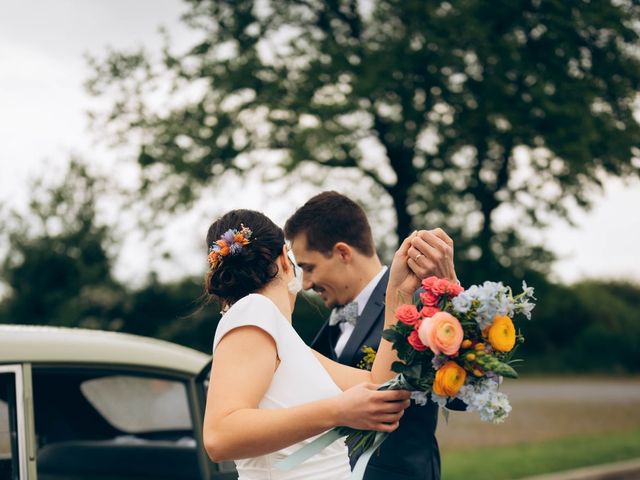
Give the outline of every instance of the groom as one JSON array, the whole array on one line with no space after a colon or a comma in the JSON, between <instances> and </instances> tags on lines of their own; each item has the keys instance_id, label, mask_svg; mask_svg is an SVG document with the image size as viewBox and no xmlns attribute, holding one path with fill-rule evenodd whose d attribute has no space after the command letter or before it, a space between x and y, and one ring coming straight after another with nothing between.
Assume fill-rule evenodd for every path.
<instances>
[{"instance_id":1,"label":"groom","mask_svg":"<svg viewBox=\"0 0 640 480\"><path fill-rule=\"evenodd\" d=\"M388 268L382 265L376 253L369 224L363 209L344 195L330 191L313 197L289 218L284 229L298 264L303 269L303 288L316 290L328 308L333 308L330 319L324 324L311 346L324 355L341 363L361 368L370 368L373 359L365 354L378 347L384 322L385 293L388 280ZM406 410L399 428L381 445L379 455L372 456L365 474L364 480L438 480L440 476L440 458L435 433L437 422L437 405L429 401L425 407L413 405ZM431 231L420 231L411 244L409 266L421 278L433 275L456 280L453 264L453 242L441 229Z\"/></svg>"}]
</instances>

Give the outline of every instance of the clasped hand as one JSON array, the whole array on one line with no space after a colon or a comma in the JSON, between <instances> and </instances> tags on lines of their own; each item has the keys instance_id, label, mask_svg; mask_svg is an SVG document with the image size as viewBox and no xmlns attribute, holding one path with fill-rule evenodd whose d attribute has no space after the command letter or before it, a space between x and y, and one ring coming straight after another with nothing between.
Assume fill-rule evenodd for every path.
<instances>
[{"instance_id":1,"label":"clasped hand","mask_svg":"<svg viewBox=\"0 0 640 480\"><path fill-rule=\"evenodd\" d=\"M420 285L420 281L429 276L435 276L457 282L453 260L453 241L440 227L433 230L422 230L414 232L404 240L394 256L390 271L388 290L397 292L410 298Z\"/></svg>"}]
</instances>

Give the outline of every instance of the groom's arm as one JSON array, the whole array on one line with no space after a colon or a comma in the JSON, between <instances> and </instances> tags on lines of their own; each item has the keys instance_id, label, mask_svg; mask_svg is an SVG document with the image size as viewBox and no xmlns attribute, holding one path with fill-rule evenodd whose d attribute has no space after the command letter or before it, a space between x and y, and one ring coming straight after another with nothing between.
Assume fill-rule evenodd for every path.
<instances>
[{"instance_id":1,"label":"groom's arm","mask_svg":"<svg viewBox=\"0 0 640 480\"><path fill-rule=\"evenodd\" d=\"M373 383L370 371L360 369L339 363L332 360L318 351L312 349L314 354L339 388L344 391L354 386L364 382Z\"/></svg>"}]
</instances>

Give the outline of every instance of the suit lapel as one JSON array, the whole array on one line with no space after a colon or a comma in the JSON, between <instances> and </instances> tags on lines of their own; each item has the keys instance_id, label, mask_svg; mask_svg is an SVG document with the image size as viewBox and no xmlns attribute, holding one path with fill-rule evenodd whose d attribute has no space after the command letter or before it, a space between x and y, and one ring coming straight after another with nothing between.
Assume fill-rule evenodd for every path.
<instances>
[{"instance_id":1,"label":"suit lapel","mask_svg":"<svg viewBox=\"0 0 640 480\"><path fill-rule=\"evenodd\" d=\"M389 270L387 269L373 291L362 313L358 318L355 328L338 360L341 364L351 365L355 356L362 347L362 343L376 323L377 320L384 311L386 287L388 282ZM369 345L371 346L377 349L377 345Z\"/></svg>"},{"instance_id":2,"label":"suit lapel","mask_svg":"<svg viewBox=\"0 0 640 480\"><path fill-rule=\"evenodd\" d=\"M311 347L325 356L333 360L337 360L333 346L339 333L339 326L330 326L327 319L314 339L311 343Z\"/></svg>"}]
</instances>

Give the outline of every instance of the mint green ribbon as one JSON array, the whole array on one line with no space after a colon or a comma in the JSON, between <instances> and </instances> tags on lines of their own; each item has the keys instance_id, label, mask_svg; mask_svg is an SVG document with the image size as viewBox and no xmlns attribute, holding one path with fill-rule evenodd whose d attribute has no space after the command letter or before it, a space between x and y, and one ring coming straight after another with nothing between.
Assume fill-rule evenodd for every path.
<instances>
[{"instance_id":1,"label":"mint green ribbon","mask_svg":"<svg viewBox=\"0 0 640 480\"><path fill-rule=\"evenodd\" d=\"M350 480L362 480L364 476L366 468L368 464L370 458L373 454L383 442L390 433L384 432L377 432L373 444L359 457L350 476Z\"/></svg>"},{"instance_id":2,"label":"mint green ribbon","mask_svg":"<svg viewBox=\"0 0 640 480\"><path fill-rule=\"evenodd\" d=\"M320 452L334 442L345 435L340 433L335 429L333 429L320 436L290 455L286 458L273 465L277 468L286 471L290 470L306 460Z\"/></svg>"},{"instance_id":3,"label":"mint green ribbon","mask_svg":"<svg viewBox=\"0 0 640 480\"><path fill-rule=\"evenodd\" d=\"M345 435L340 433L335 429L327 432L274 465L278 469L286 471L290 470L320 452L334 442ZM388 436L388 432L378 432L375 437L373 444L359 457L350 476L350 480L362 480L368 463L370 458L373 454Z\"/></svg>"}]
</instances>

